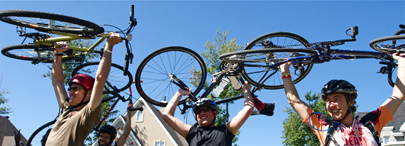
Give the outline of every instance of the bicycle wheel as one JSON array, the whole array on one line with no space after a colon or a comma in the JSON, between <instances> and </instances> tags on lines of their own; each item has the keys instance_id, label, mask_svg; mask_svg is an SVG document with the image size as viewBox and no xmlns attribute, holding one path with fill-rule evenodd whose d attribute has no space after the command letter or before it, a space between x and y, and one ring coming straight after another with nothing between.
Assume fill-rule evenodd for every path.
<instances>
[{"instance_id":1,"label":"bicycle wheel","mask_svg":"<svg viewBox=\"0 0 405 146\"><path fill-rule=\"evenodd\" d=\"M40 127L35 131L33 133L29 138L27 142L27 146L45 146L46 141L50 131L52 129L53 125L54 124L56 120L54 120L47 123Z\"/></svg>"},{"instance_id":2,"label":"bicycle wheel","mask_svg":"<svg viewBox=\"0 0 405 146\"><path fill-rule=\"evenodd\" d=\"M0 13L0 20L11 24L35 29L42 32L57 31L69 33L74 33L78 34L83 33L89 33L94 34L98 33L102 30L100 26L92 22L73 17L63 15L44 12L35 11L21 10L2 10Z\"/></svg>"},{"instance_id":3,"label":"bicycle wheel","mask_svg":"<svg viewBox=\"0 0 405 146\"><path fill-rule=\"evenodd\" d=\"M204 85L206 78L206 68L205 64L203 60L197 53L192 50L187 48L174 46L175 47L170 47L162 48L153 52L144 59L139 66L136 73L135 78L135 82L137 90L142 97L147 101L152 104L159 106L165 106L168 104L164 100L169 101L171 97L175 94L179 87L171 82L169 76L170 74L174 75L187 85L188 87L192 89L192 94L194 95L198 94ZM181 99L179 104L185 103L187 99Z\"/></svg>"},{"instance_id":4,"label":"bicycle wheel","mask_svg":"<svg viewBox=\"0 0 405 146\"><path fill-rule=\"evenodd\" d=\"M403 53L405 52L404 47L405 49L405 35L395 35L391 36L388 36L375 39L370 42L370 47L378 51L385 53L393 53L398 52Z\"/></svg>"},{"instance_id":5,"label":"bicycle wheel","mask_svg":"<svg viewBox=\"0 0 405 146\"><path fill-rule=\"evenodd\" d=\"M133 80L133 76L129 72L129 70L126 76L122 75L124 74L124 70L122 66L112 63L111 66L110 72L108 77L107 80L111 85L116 87L118 90L118 92L120 92L125 90L131 86ZM99 66L99 62L89 62L75 68L72 73L72 77L73 76L77 74L86 74L95 77L96 75L97 70ZM104 91L104 93L107 93L107 91Z\"/></svg>"},{"instance_id":6,"label":"bicycle wheel","mask_svg":"<svg viewBox=\"0 0 405 146\"><path fill-rule=\"evenodd\" d=\"M55 58L54 59L53 47L41 46L36 46L33 44L22 44L20 45L13 45L4 47L1 51L3 55L7 56L8 57L21 60L32 61L35 63L52 63ZM62 61L65 62L74 59L74 57L69 57L66 55L62 57Z\"/></svg>"},{"instance_id":7,"label":"bicycle wheel","mask_svg":"<svg viewBox=\"0 0 405 146\"><path fill-rule=\"evenodd\" d=\"M301 48L309 47L310 45L307 40L300 36L292 33L286 32L276 32L263 35L255 39L246 46L244 50L261 50L265 48L278 48L282 49L291 48ZM259 81L263 78L267 78L267 81L263 83L262 87L266 89L279 89L283 88L283 83L281 77L281 71L276 68L272 68L270 72L268 72L267 68L261 68L256 66L267 66L266 62L258 61L260 62L245 62L240 65L242 72L242 76L251 84L255 86L259 86L260 85ZM309 73L313 66L313 63L309 62L303 63L298 62L291 65L290 69L292 78L294 83L297 83L303 79ZM274 62L275 60L285 58L278 55L283 54L285 55L291 53L287 51L285 52L279 52L274 55L272 59ZM300 54L305 56L312 55L310 54ZM294 55L293 53L289 56Z\"/></svg>"}]
</instances>

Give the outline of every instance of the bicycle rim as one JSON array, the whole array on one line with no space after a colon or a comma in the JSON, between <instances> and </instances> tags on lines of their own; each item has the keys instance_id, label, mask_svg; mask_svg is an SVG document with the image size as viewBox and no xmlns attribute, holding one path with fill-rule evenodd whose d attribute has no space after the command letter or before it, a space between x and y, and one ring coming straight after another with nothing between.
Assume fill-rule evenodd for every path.
<instances>
[{"instance_id":1,"label":"bicycle rim","mask_svg":"<svg viewBox=\"0 0 405 146\"><path fill-rule=\"evenodd\" d=\"M35 11L21 10L4 10L0 12L0 20L7 23L24 27L32 28L42 32L57 31L71 33L78 33L76 34L85 33L89 33L93 34L98 33L102 30L100 26L92 22L73 17L63 15L44 12Z\"/></svg>"},{"instance_id":2,"label":"bicycle rim","mask_svg":"<svg viewBox=\"0 0 405 146\"><path fill-rule=\"evenodd\" d=\"M405 51L405 35L396 35L392 36L388 36L375 39L370 42L370 47L378 51L385 53L393 53L397 52L404 53Z\"/></svg>"},{"instance_id":3,"label":"bicycle rim","mask_svg":"<svg viewBox=\"0 0 405 146\"><path fill-rule=\"evenodd\" d=\"M42 46L36 46L33 44L20 44L22 45L17 45L7 46L2 49L2 54L8 57L16 59L21 60L31 61L39 63L52 63L55 58L54 57L53 49L52 47ZM74 59L74 57L68 57L65 55L66 56L62 56L62 61L65 62Z\"/></svg>"},{"instance_id":4,"label":"bicycle rim","mask_svg":"<svg viewBox=\"0 0 405 146\"><path fill-rule=\"evenodd\" d=\"M111 85L117 88L118 92L124 91L125 90L131 86L133 80L133 76L128 72L126 76L122 75L124 74L124 70L122 66L113 63L112 62L111 67L107 80ZM88 62L90 63L86 63L77 67L73 70L72 75L73 76L77 74L86 74L91 76L94 77L96 76L96 73L99 66L99 62ZM104 91L104 93L107 93L107 91Z\"/></svg>"},{"instance_id":5,"label":"bicycle rim","mask_svg":"<svg viewBox=\"0 0 405 146\"><path fill-rule=\"evenodd\" d=\"M50 133L47 133L53 126L56 120L54 120L45 124L39 128L35 131L33 133L29 138L27 142L27 146L44 146L48 135Z\"/></svg>"},{"instance_id":6,"label":"bicycle rim","mask_svg":"<svg viewBox=\"0 0 405 146\"><path fill-rule=\"evenodd\" d=\"M170 81L169 74L173 74L188 86L192 90L192 94L197 95L200 91L204 85L206 78L206 69L205 64L202 58L196 53L192 50L187 48L181 47L167 47L155 51L149 55L142 61L137 70L135 77L135 82L137 90L142 97L147 101L152 104L159 106L166 106L171 97L178 91L179 87ZM181 104L186 102L185 97L178 102Z\"/></svg>"},{"instance_id":7,"label":"bicycle rim","mask_svg":"<svg viewBox=\"0 0 405 146\"><path fill-rule=\"evenodd\" d=\"M261 60L256 62L246 62L241 64L242 76L251 84L255 86L260 86L266 89L279 89L283 88L283 83L281 77L281 71L276 68L270 69L269 73L267 68L256 67L259 66L266 66L267 64ZM298 48L302 50L305 50L301 48L309 47L309 42L300 36L292 33L286 32L275 32L260 36L251 42L246 46L244 50L261 50L265 48L276 49L291 49ZM300 62L298 63L294 63L290 68L292 79L294 84L302 80L309 73L312 68L313 64L309 62L304 63ZM291 56L296 56L297 54L293 54L299 52L302 53L297 55L301 55L306 56L308 55L311 56L312 53L304 54L309 52L303 51L290 51L285 52L279 51L273 55L272 61L277 62L283 59L285 59ZM268 78L268 80L261 85L259 82L263 78Z\"/></svg>"}]
</instances>

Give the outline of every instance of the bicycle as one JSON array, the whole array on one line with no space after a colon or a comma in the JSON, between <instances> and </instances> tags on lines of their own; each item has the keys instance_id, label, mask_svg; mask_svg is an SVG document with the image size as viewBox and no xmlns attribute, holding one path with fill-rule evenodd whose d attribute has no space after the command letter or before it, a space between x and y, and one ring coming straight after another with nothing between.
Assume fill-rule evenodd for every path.
<instances>
[{"instance_id":1,"label":"bicycle","mask_svg":"<svg viewBox=\"0 0 405 146\"><path fill-rule=\"evenodd\" d=\"M369 51L343 50L330 48L332 47L344 44L346 42L356 41L355 37L358 33L358 26L354 26L346 30L346 34L352 37L349 39L345 39L341 40L310 43L302 37L296 34L287 32L278 32L266 34L257 38L247 45L245 50L227 53L220 55L220 59L227 62L239 63L242 70L243 77L256 87L268 89L278 89L283 88L283 83L281 77L281 71L279 71L278 66L287 62L292 62L293 64L290 69L292 71L291 76L294 83L297 83L307 76L314 63L321 63L328 62L332 60L363 59L370 58L379 59L381 64L386 66L381 67L378 73L387 74L389 84L393 87L392 74L397 65L391 54L395 52L403 53L405 35L397 35L379 38L370 42L370 47L381 52ZM398 40L402 41L400 45L393 44L393 41L398 41ZM387 41L390 42L389 46L382 44ZM405 31L401 30L400 33L404 33ZM402 24L400 27L405 28Z\"/></svg>"},{"instance_id":2,"label":"bicycle","mask_svg":"<svg viewBox=\"0 0 405 146\"><path fill-rule=\"evenodd\" d=\"M153 52L144 59L139 66L135 75L135 82L138 93L149 103L159 106L167 106L166 98L174 95L177 91L179 87L183 89L191 87L195 87L187 97L180 100L178 104L184 106L181 108L181 114L185 114L186 110L192 107L194 102L197 101L197 96L204 86L207 72L205 64L202 58L195 51L182 47L171 47L159 49ZM238 80L243 80L239 75L241 70L238 69L238 64L228 63L223 62L220 66L220 72L213 74L213 79L211 84L199 98L207 98L208 96L216 87L222 88L224 87L220 85L223 78L229 77L234 87L240 87L240 84ZM256 107L259 112L255 111L254 114L265 114L270 116L273 115L274 104L263 103L255 97L254 98ZM239 99L245 97L242 95L232 97L222 100L217 100L216 103L219 104ZM255 87L252 91L252 94L260 89Z\"/></svg>"},{"instance_id":3,"label":"bicycle","mask_svg":"<svg viewBox=\"0 0 405 146\"><path fill-rule=\"evenodd\" d=\"M54 47L58 47L55 42L64 41L69 41L81 39L89 40L99 38L97 41L88 48L84 47L70 45L69 50L64 52L62 58L63 62L74 60L78 61L83 64L85 54L94 53L98 53L102 54L103 50L98 51L94 49L107 38L109 38L109 33L104 32L104 28L92 22L77 18L63 15L44 12L24 10L2 10L0 13L0 19L1 21L15 25L20 36L25 37L21 45L6 46L1 50L2 54L8 57L21 60L32 61L32 64L45 63L52 63L54 59ZM132 63L133 55L130 43L129 43L132 39L132 34L133 28L138 24L134 16L134 5L130 5L130 19L128 29L122 30L114 26L108 25L107 26L115 27L119 32L123 34L123 39L125 43L127 51L125 58L124 76L127 74L129 63ZM42 32L49 33L47 34L37 32L35 33L26 33L26 27ZM33 43L23 44L27 38L33 38ZM60 35L53 37L48 34Z\"/></svg>"}]
</instances>

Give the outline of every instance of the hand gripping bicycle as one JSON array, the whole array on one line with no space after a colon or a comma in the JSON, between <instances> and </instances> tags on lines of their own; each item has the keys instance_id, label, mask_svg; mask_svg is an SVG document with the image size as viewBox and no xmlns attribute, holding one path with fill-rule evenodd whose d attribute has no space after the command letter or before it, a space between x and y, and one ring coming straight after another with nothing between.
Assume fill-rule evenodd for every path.
<instances>
[{"instance_id":1,"label":"hand gripping bicycle","mask_svg":"<svg viewBox=\"0 0 405 146\"><path fill-rule=\"evenodd\" d=\"M291 75L294 83L297 83L303 79L309 72L314 64L328 62L332 60L344 60L363 59L368 58L381 60L380 64L386 65L381 69L380 73L388 73L388 81L393 87L392 74L396 66L396 61L392 58L391 53L398 52L403 53L404 43L399 44L400 40L405 40L405 35L399 35L391 36L388 38L380 38L375 40L370 43L374 49L378 50L381 52L369 51L343 50L339 49L331 49L331 47L335 47L343 44L346 42L356 41L355 37L358 33L358 27L354 26L345 31L352 39L347 39L332 41L309 43L302 37L292 33L286 32L280 32L270 33L259 37L248 44L245 50L221 54L220 59L229 62L240 63L243 71L242 74L245 79L255 86L260 86L259 82L265 80L261 87L268 89L278 89L283 88L283 83L281 77L281 72L278 68L279 65L288 62L292 62L293 64L290 69L293 73ZM377 49L376 44L380 44L385 41L391 42L391 47L382 47L385 49ZM397 44L392 47L392 44L395 39ZM382 45L377 45L381 48Z\"/></svg>"}]
</instances>

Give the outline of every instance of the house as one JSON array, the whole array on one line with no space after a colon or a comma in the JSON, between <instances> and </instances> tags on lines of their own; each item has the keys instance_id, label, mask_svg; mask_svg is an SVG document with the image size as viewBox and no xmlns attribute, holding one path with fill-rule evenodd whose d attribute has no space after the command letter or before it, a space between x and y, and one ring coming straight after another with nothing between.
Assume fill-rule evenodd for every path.
<instances>
[{"instance_id":1,"label":"house","mask_svg":"<svg viewBox=\"0 0 405 146\"><path fill-rule=\"evenodd\" d=\"M380 133L380 141L382 145L383 146L404 146L405 144L404 135L405 137L405 103L402 103L398 110L397 111L393 116L394 120L391 121L384 127ZM359 112L358 114L360 118L369 112Z\"/></svg>"},{"instance_id":2,"label":"house","mask_svg":"<svg viewBox=\"0 0 405 146\"><path fill-rule=\"evenodd\" d=\"M134 108L143 107L143 111L135 111L130 113L129 118L131 118L131 128L132 130L130 134L127 139L126 146L181 146L188 145L187 141L180 135L176 132L163 120L161 112L163 112L164 106L158 109L144 100L141 96L133 105ZM117 138L123 133L123 129L125 125L126 118L128 118L127 112L122 116L120 115L112 124L117 130ZM92 146L97 146L97 140Z\"/></svg>"},{"instance_id":3,"label":"house","mask_svg":"<svg viewBox=\"0 0 405 146\"><path fill-rule=\"evenodd\" d=\"M18 129L8 120L8 116L5 117L1 116L0 117L0 146L13 146L15 145L15 141L14 139L15 133L13 133L18 131ZM25 146L27 142L26 138L22 135L21 134L21 138L20 142L21 146Z\"/></svg>"}]
</instances>

